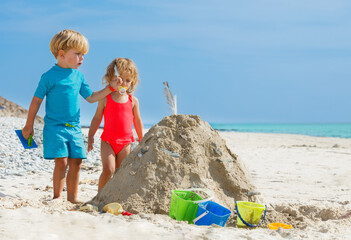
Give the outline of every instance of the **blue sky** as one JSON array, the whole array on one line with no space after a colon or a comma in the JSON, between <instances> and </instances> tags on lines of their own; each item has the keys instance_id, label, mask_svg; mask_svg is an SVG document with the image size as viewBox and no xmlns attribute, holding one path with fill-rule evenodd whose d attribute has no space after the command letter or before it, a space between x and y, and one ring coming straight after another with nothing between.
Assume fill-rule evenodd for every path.
<instances>
[{"instance_id":1,"label":"blue sky","mask_svg":"<svg viewBox=\"0 0 351 240\"><path fill-rule=\"evenodd\" d=\"M85 74L87 81L94 91L102 88L101 79L109 62L117 57L129 57L138 65L141 81L134 95L140 99L141 112L144 123L156 123L170 113L163 92L162 81L168 81L172 91L178 97L178 113L200 115L205 121L227 123L306 123L351 122L350 100L351 92L351 2L347 0L299 0L291 1L265 0L241 1L237 0L219 1L194 0L190 1L80 1L31 1L1 0L0 5L0 42L1 96L28 108L41 75L56 62L49 49L49 43L54 34L64 29L74 29L85 35L90 42L90 50L79 70ZM89 124L98 104L87 104L82 98L81 119L83 124ZM44 115L44 103L39 114Z\"/></svg>"}]
</instances>

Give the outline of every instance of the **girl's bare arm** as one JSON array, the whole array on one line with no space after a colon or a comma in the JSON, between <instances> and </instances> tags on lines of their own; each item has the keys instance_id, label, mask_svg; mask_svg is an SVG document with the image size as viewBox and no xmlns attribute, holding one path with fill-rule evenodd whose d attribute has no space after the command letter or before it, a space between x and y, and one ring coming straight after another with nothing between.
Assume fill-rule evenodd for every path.
<instances>
[{"instance_id":1,"label":"girl's bare arm","mask_svg":"<svg viewBox=\"0 0 351 240\"><path fill-rule=\"evenodd\" d=\"M143 137L143 133L144 129L143 124L140 113L139 108L139 102L137 98L133 96L133 121L134 127L138 136L139 140L140 141Z\"/></svg>"}]
</instances>

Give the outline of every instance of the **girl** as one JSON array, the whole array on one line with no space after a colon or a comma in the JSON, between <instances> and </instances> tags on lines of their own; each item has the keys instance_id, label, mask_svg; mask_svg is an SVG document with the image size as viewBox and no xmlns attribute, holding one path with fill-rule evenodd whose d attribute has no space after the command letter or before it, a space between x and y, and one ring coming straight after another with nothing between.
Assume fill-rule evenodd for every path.
<instances>
[{"instance_id":1,"label":"girl","mask_svg":"<svg viewBox=\"0 0 351 240\"><path fill-rule=\"evenodd\" d=\"M140 142L143 136L143 125L139 110L139 102L137 98L131 95L138 83L138 75L136 66L132 60L125 58L117 58L108 65L104 79L107 85L116 78L118 85L118 90L113 92L99 102L97 108L96 112L91 122L88 137L88 151L93 150L94 136L104 116L104 128L101 137L101 155L103 170L99 178L98 191L100 191L112 176L116 169L120 167L122 161L131 152L131 142L134 142L132 127L133 123Z\"/></svg>"}]
</instances>

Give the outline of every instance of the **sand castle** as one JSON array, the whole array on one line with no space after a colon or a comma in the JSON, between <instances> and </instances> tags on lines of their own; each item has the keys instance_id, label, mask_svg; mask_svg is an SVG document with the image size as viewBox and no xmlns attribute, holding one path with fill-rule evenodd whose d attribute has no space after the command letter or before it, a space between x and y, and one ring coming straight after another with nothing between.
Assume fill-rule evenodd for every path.
<instances>
[{"instance_id":1,"label":"sand castle","mask_svg":"<svg viewBox=\"0 0 351 240\"><path fill-rule=\"evenodd\" d=\"M114 175L100 192L88 203L98 206L100 210L106 204L113 202L119 202L127 211L149 213L168 214L172 190L192 188L208 188L214 192L214 200L232 209L234 200L248 200L250 195L255 189L248 170L235 154L228 149L225 142L211 126L196 115L173 115L164 118L161 122L151 128L139 144L122 163L121 168L116 171Z\"/></svg>"}]
</instances>

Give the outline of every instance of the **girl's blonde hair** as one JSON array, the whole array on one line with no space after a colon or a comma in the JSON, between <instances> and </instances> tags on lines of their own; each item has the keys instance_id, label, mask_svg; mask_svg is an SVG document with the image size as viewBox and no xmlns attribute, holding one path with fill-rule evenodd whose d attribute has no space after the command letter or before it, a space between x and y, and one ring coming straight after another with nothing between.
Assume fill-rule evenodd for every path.
<instances>
[{"instance_id":1,"label":"girl's blonde hair","mask_svg":"<svg viewBox=\"0 0 351 240\"><path fill-rule=\"evenodd\" d=\"M114 76L124 73L128 75L132 82L131 83L130 89L127 90L128 94L131 94L135 89L139 82L138 77L138 73L137 68L134 62L131 60L127 58L116 58L107 66L106 73L103 78L103 82L107 85L116 77Z\"/></svg>"},{"instance_id":2,"label":"girl's blonde hair","mask_svg":"<svg viewBox=\"0 0 351 240\"><path fill-rule=\"evenodd\" d=\"M83 35L76 31L67 29L60 32L55 35L52 39L50 43L50 49L54 56L57 58L59 50L64 50L65 52L71 49L75 49L82 53L84 55L88 53L89 49L89 44L87 38L83 36Z\"/></svg>"}]
</instances>

